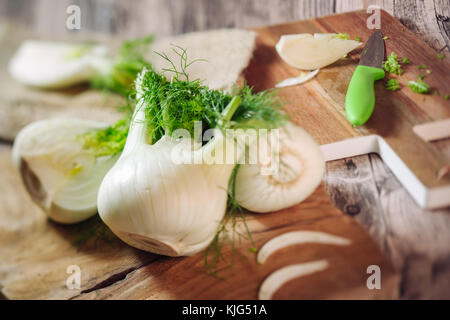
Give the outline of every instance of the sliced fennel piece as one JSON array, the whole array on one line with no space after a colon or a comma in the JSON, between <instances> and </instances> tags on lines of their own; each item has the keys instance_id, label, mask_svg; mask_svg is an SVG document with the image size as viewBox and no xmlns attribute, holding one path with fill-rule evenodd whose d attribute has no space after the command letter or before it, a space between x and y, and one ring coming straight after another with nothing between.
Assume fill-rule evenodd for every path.
<instances>
[{"instance_id":1,"label":"sliced fennel piece","mask_svg":"<svg viewBox=\"0 0 450 320\"><path fill-rule=\"evenodd\" d=\"M322 68L335 62L362 44L359 41L342 39L338 38L336 34L323 34L317 33L315 34L294 34L281 36L279 41L276 45L276 49L281 58L288 64L298 69L311 70Z\"/></svg>"},{"instance_id":2,"label":"sliced fennel piece","mask_svg":"<svg viewBox=\"0 0 450 320\"><path fill-rule=\"evenodd\" d=\"M273 238L264 244L259 251L257 257L257 263L263 264L268 258L272 254L278 250L282 249L282 248L297 244L310 243L317 243L335 245L343 246L344 245L348 245L352 242L345 238L321 232L311 231L294 231L285 233Z\"/></svg>"},{"instance_id":3,"label":"sliced fennel piece","mask_svg":"<svg viewBox=\"0 0 450 320\"><path fill-rule=\"evenodd\" d=\"M108 51L106 47L100 45L74 44L54 42L34 41L30 40L22 43L9 63L9 72L14 79L26 85L38 87L42 88L55 89L67 87L82 82L88 81L100 72L106 72L112 63L107 57Z\"/></svg>"},{"instance_id":4,"label":"sliced fennel piece","mask_svg":"<svg viewBox=\"0 0 450 320\"><path fill-rule=\"evenodd\" d=\"M192 255L206 248L213 239L224 216L227 203L227 186L235 164L209 164L208 158L231 144L220 130L216 130L212 139L204 145L192 150L192 139L187 137L178 139L165 135L152 145L146 143L147 128L143 100L141 100L135 109L124 150L116 164L106 175L101 184L98 195L99 216L116 235L131 246L147 251L168 256L181 256ZM142 93L141 85L147 71L143 70L136 80L136 86L138 98ZM185 159L192 155L195 160L200 156L204 163L190 163Z\"/></svg>"},{"instance_id":5,"label":"sliced fennel piece","mask_svg":"<svg viewBox=\"0 0 450 320\"><path fill-rule=\"evenodd\" d=\"M280 88L285 87L292 86L304 83L304 82L308 81L313 78L317 75L320 69L317 69L313 71L308 73L303 72L297 77L288 78L282 81L275 85L276 88Z\"/></svg>"},{"instance_id":6,"label":"sliced fennel piece","mask_svg":"<svg viewBox=\"0 0 450 320\"><path fill-rule=\"evenodd\" d=\"M80 222L96 214L97 210L97 194L99 186L105 174L117 160L118 156L109 156L97 158L92 151L83 149L83 143L79 137L86 132L106 127L106 124L85 120L60 118L44 120L35 122L23 128L15 139L12 153L13 161L21 176L25 186L33 201L40 206L51 219L57 222L68 224Z\"/></svg>"},{"instance_id":7,"label":"sliced fennel piece","mask_svg":"<svg viewBox=\"0 0 450 320\"><path fill-rule=\"evenodd\" d=\"M239 168L236 179L235 197L239 205L253 212L269 212L284 209L299 203L308 197L317 187L321 183L325 168L325 162L321 151L318 145L308 133L299 127L289 122L285 127L280 129L279 142L279 156L273 151L273 147L268 140L269 147L265 158L263 153L257 164L242 164ZM268 165L261 165L268 162L279 163L272 171L266 171Z\"/></svg>"},{"instance_id":8,"label":"sliced fennel piece","mask_svg":"<svg viewBox=\"0 0 450 320\"><path fill-rule=\"evenodd\" d=\"M285 284L291 280L318 272L322 271L328 268L329 264L326 260L318 260L318 261L296 264L287 266L277 270L269 275L263 282L260 287L258 295L258 300L270 300L275 292Z\"/></svg>"}]
</instances>

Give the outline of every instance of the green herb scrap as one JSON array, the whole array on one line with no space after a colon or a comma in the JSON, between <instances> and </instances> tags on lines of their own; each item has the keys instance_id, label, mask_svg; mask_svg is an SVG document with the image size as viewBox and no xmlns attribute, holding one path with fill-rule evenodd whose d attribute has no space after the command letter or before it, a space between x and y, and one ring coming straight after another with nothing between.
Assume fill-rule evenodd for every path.
<instances>
[{"instance_id":1,"label":"green herb scrap","mask_svg":"<svg viewBox=\"0 0 450 320\"><path fill-rule=\"evenodd\" d=\"M408 85L414 92L419 93L421 93L426 94L424 93L429 93L430 89L429 85L427 83L420 79L419 79L415 81L410 81L409 80Z\"/></svg>"},{"instance_id":2,"label":"green herb scrap","mask_svg":"<svg viewBox=\"0 0 450 320\"><path fill-rule=\"evenodd\" d=\"M410 64L410 60L408 58L404 57L402 60L402 63L405 64Z\"/></svg>"},{"instance_id":3,"label":"green herb scrap","mask_svg":"<svg viewBox=\"0 0 450 320\"><path fill-rule=\"evenodd\" d=\"M240 244L242 240L250 241L252 247L248 250L253 253L257 251L255 247L251 233L245 221L244 210L237 202L235 198L236 179L239 168L239 165L236 165L229 180L228 195L227 213L220 224L213 240L205 251L204 261L208 273L213 276L217 277L218 265L219 261L227 262L223 254L222 247L228 242L231 246L231 259L230 263L233 264L236 244ZM244 228L243 232L237 230L239 222L243 223ZM231 230L227 229L231 226Z\"/></svg>"},{"instance_id":4,"label":"green herb scrap","mask_svg":"<svg viewBox=\"0 0 450 320\"><path fill-rule=\"evenodd\" d=\"M396 91L400 89L399 81L395 79L389 79L385 84L385 88L388 90L392 91Z\"/></svg>"},{"instance_id":5,"label":"green herb scrap","mask_svg":"<svg viewBox=\"0 0 450 320\"><path fill-rule=\"evenodd\" d=\"M334 36L334 37L339 39L348 40L350 39L349 34L345 32L346 33L339 33L335 35Z\"/></svg>"},{"instance_id":6,"label":"green herb scrap","mask_svg":"<svg viewBox=\"0 0 450 320\"><path fill-rule=\"evenodd\" d=\"M100 241L102 244L115 245L117 238L111 231L103 222L98 215L97 215L73 227L73 243L77 248L93 246L95 248Z\"/></svg>"},{"instance_id":7,"label":"green herb scrap","mask_svg":"<svg viewBox=\"0 0 450 320\"><path fill-rule=\"evenodd\" d=\"M144 57L154 36L150 36L130 41L126 41L123 43L118 55L114 60L111 69L105 74L100 75L94 78L91 82L92 86L97 89L103 89L109 91L118 93L125 96L129 95L137 75L144 67L151 70L151 65Z\"/></svg>"},{"instance_id":8,"label":"green herb scrap","mask_svg":"<svg viewBox=\"0 0 450 320\"><path fill-rule=\"evenodd\" d=\"M445 55L443 54L438 54L438 58L441 60L445 59Z\"/></svg>"},{"instance_id":9,"label":"green herb scrap","mask_svg":"<svg viewBox=\"0 0 450 320\"><path fill-rule=\"evenodd\" d=\"M392 52L387 58L386 61L383 61L382 66L385 71L392 74L402 75L403 73L403 71L399 62L398 61L398 56L394 53L396 52Z\"/></svg>"},{"instance_id":10,"label":"green herb scrap","mask_svg":"<svg viewBox=\"0 0 450 320\"><path fill-rule=\"evenodd\" d=\"M344 33L339 33L334 35L335 38L340 39L346 40L350 40L350 37L348 33L346 32ZM355 37L353 38L355 41L362 42L361 38L357 36L353 36Z\"/></svg>"}]
</instances>

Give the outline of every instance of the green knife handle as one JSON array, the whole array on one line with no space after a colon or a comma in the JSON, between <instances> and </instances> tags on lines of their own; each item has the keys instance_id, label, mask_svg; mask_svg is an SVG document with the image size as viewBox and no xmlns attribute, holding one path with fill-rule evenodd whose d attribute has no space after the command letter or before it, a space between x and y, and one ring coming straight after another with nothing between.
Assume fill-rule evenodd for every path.
<instances>
[{"instance_id":1,"label":"green knife handle","mask_svg":"<svg viewBox=\"0 0 450 320\"><path fill-rule=\"evenodd\" d=\"M374 82L385 77L384 69L361 65L358 65L351 79L346 96L345 108L347 117L351 124L358 126L363 125L370 117L374 109L375 101L375 97Z\"/></svg>"}]
</instances>

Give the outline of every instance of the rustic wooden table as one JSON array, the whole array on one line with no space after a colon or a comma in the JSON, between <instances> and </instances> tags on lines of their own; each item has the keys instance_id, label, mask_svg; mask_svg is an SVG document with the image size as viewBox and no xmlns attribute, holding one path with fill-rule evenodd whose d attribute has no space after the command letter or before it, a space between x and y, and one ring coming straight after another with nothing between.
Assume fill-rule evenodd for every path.
<instances>
[{"instance_id":1,"label":"rustic wooden table","mask_svg":"<svg viewBox=\"0 0 450 320\"><path fill-rule=\"evenodd\" d=\"M377 155L365 155L327 163L326 185L331 198L337 207L361 223L368 231L401 274L400 298L450 298L450 209L428 211L420 209ZM122 37L145 35L151 32L161 36L221 27L253 27L261 25L304 19L341 12L363 9L372 4L378 5L396 17L408 28L412 30L432 47L444 53L449 57L450 39L450 6L448 0L413 0L403 1L389 0L367 1L333 0L310 1L294 0L201 0L169 1L163 0L135 1L100 0L96 1L80 0L76 2L82 9L83 33L92 31L118 34ZM55 27L66 19L66 9L73 1L36 0L31 3L23 0L1 0L0 5L0 19L8 17L22 22L28 27L42 34L60 35L67 34L67 29ZM435 142L447 155L450 161L450 140Z\"/></svg>"}]
</instances>

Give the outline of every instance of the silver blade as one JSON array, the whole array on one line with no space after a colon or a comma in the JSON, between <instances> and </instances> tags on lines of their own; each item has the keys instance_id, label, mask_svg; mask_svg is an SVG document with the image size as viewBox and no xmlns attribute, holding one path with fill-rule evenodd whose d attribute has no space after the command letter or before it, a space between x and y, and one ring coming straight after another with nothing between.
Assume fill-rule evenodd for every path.
<instances>
[{"instance_id":1,"label":"silver blade","mask_svg":"<svg viewBox=\"0 0 450 320\"><path fill-rule=\"evenodd\" d=\"M366 44L362 51L360 60L359 65L372 66L370 67L382 68L382 63L384 59L385 55L385 46L383 38L381 31L376 31L369 39Z\"/></svg>"}]
</instances>

